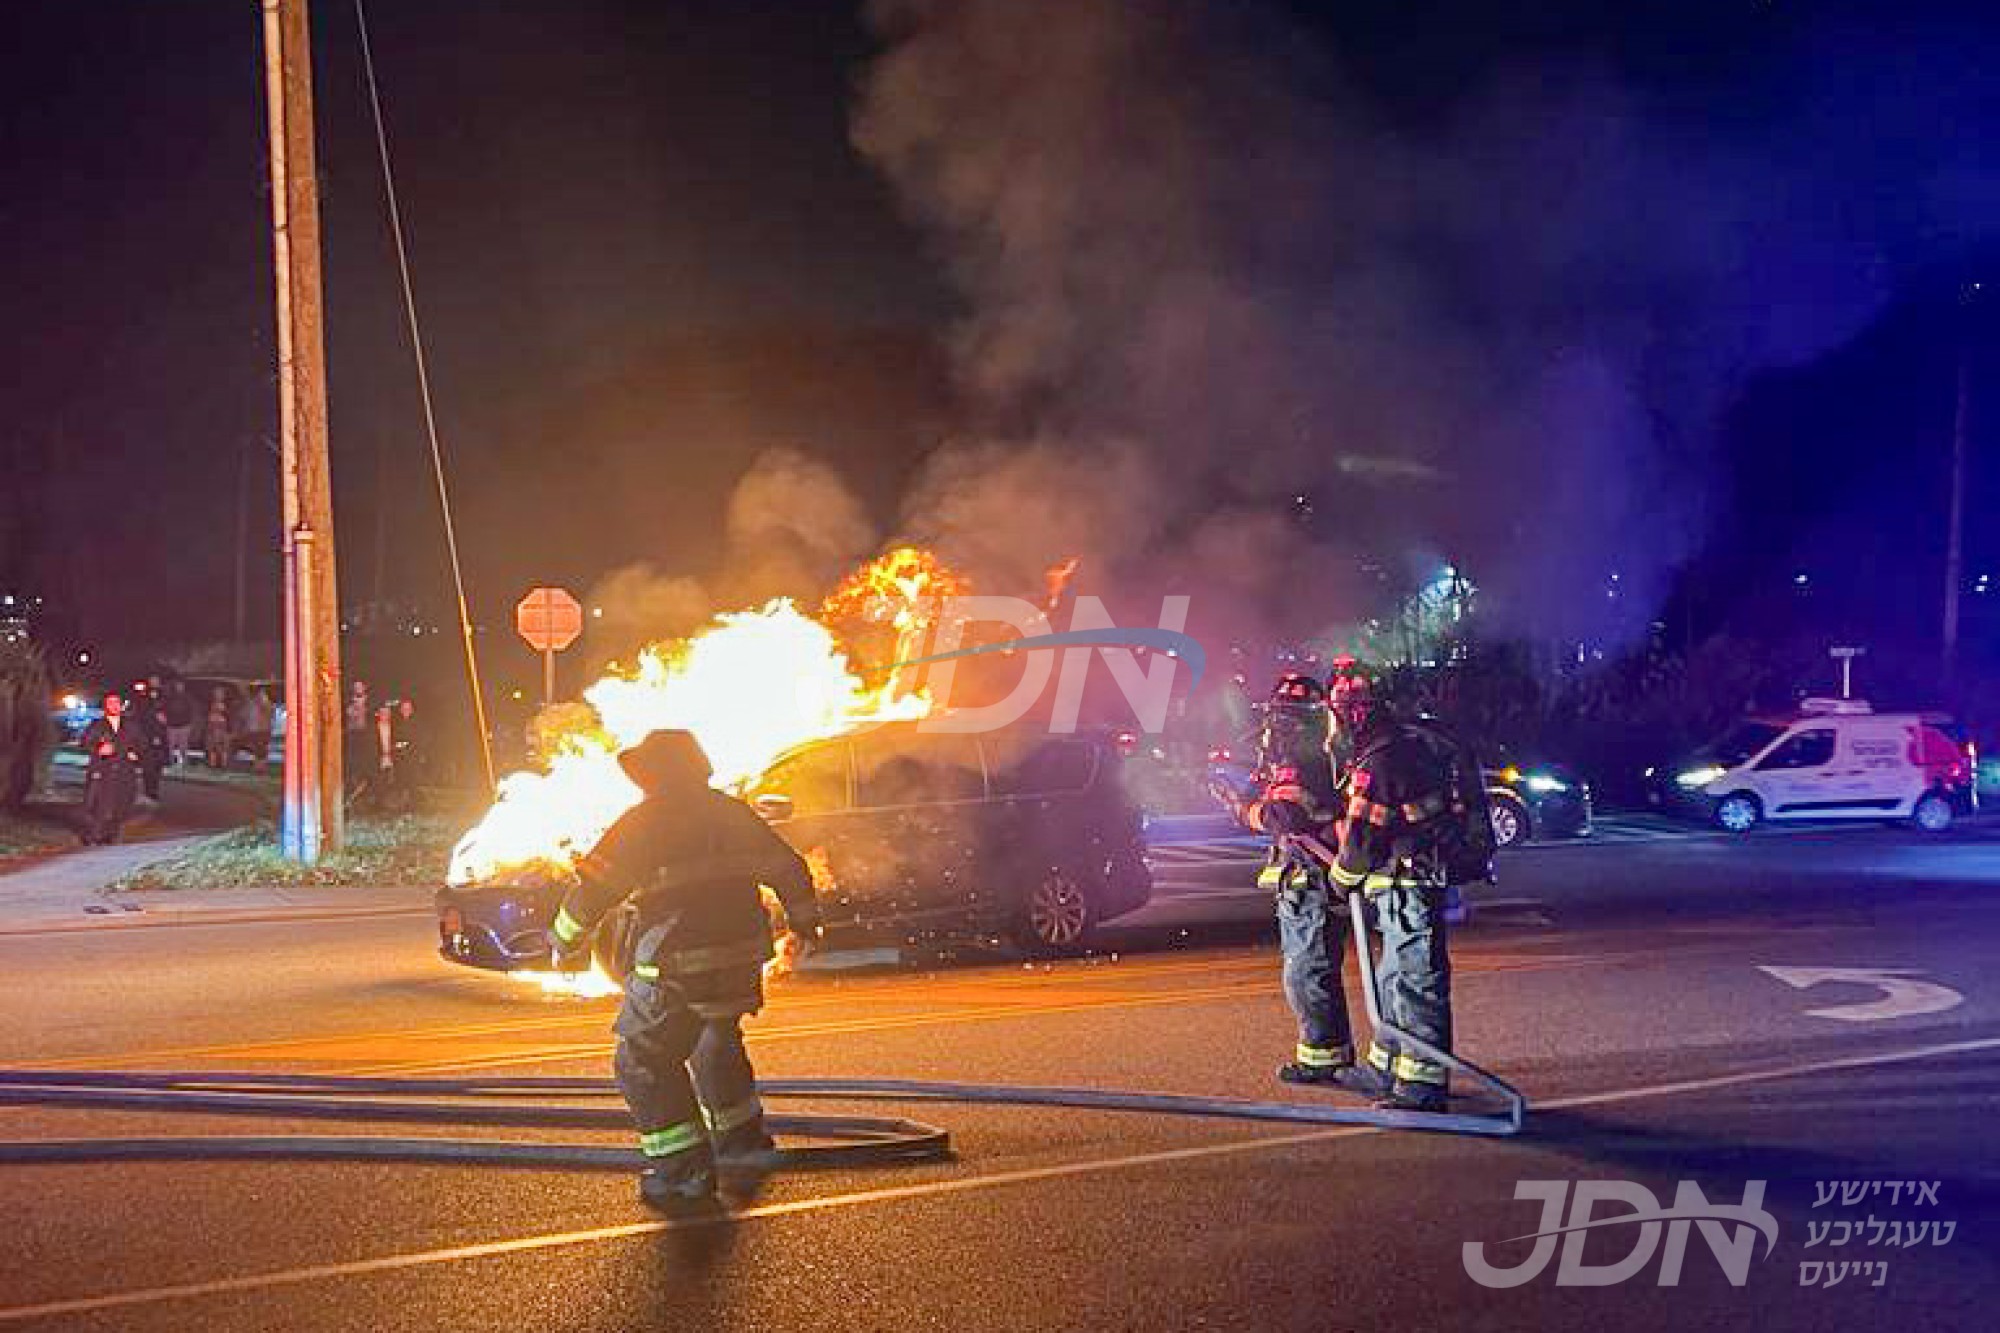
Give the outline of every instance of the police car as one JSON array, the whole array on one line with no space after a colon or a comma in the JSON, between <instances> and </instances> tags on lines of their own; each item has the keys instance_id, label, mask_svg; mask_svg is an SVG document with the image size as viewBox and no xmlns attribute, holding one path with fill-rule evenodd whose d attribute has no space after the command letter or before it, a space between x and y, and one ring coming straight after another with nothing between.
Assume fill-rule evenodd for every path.
<instances>
[{"instance_id":1,"label":"police car","mask_svg":"<svg viewBox=\"0 0 2000 1333\"><path fill-rule=\"evenodd\" d=\"M1960 738L1949 718L1933 713L1876 713L1866 701L1807 699L1795 716L1747 719L1686 763L1656 777L1655 800L1707 815L1727 831L1744 832L1767 820L1904 820L1929 833L1941 832L1976 807L1976 750Z\"/></svg>"}]
</instances>

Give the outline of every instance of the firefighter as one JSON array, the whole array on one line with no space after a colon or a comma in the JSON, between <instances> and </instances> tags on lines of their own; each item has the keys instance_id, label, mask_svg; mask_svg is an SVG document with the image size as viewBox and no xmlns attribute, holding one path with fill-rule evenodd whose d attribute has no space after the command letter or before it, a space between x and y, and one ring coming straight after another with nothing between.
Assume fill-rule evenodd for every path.
<instances>
[{"instance_id":1,"label":"firefighter","mask_svg":"<svg viewBox=\"0 0 2000 1333\"><path fill-rule=\"evenodd\" d=\"M1287 1083L1336 1086L1371 1094L1380 1090L1368 1070L1357 1065L1341 974L1346 939L1344 898L1331 889L1321 870L1285 848L1286 835L1300 832L1326 838L1339 812L1339 798L1327 749L1327 716L1321 684L1309 675L1289 674L1279 680L1267 705L1260 737L1257 796L1244 811L1245 823L1271 837L1271 847L1258 885L1274 893L1281 942L1283 990L1299 1026L1293 1060L1279 1067L1278 1077Z\"/></svg>"},{"instance_id":2,"label":"firefighter","mask_svg":"<svg viewBox=\"0 0 2000 1333\"><path fill-rule=\"evenodd\" d=\"M1329 874L1337 887L1365 894L1383 942L1377 977L1383 1019L1443 1051L1451 1047L1450 968L1444 913L1453 860L1448 850L1455 831L1467 818L1484 818L1458 794L1454 768L1421 730L1398 722L1365 675L1350 668L1333 678L1327 704L1337 747L1354 755L1341 779L1347 805L1339 826L1337 859ZM1367 1053L1367 1065L1380 1086L1377 1105L1389 1109L1435 1112L1446 1109L1448 1096L1446 1068L1416 1052L1396 1049L1393 1039L1377 1033Z\"/></svg>"},{"instance_id":3,"label":"firefighter","mask_svg":"<svg viewBox=\"0 0 2000 1333\"><path fill-rule=\"evenodd\" d=\"M739 1023L762 1006L762 966L772 955L771 924L760 899L760 883L777 892L794 944L802 954L817 940L818 908L808 867L747 805L709 787L710 763L690 732L657 730L619 759L645 796L619 820L579 865L579 881L558 912L549 934L558 969L571 972L587 966L593 929L606 913L629 898L637 901L636 945L616 1031L615 1074L634 1117L648 1165L641 1181L641 1199L664 1212L698 1210L714 1204L716 1160L767 1161L773 1149Z\"/></svg>"}]
</instances>

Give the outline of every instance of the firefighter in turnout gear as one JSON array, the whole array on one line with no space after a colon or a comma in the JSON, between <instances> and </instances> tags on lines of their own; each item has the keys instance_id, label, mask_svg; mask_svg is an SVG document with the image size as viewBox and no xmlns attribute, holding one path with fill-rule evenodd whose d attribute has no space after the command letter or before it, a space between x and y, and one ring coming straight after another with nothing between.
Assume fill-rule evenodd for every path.
<instances>
[{"instance_id":1,"label":"firefighter in turnout gear","mask_svg":"<svg viewBox=\"0 0 2000 1333\"><path fill-rule=\"evenodd\" d=\"M1294 674L1280 679L1265 710L1258 765L1259 795L1244 811L1245 823L1271 837L1271 848L1258 884L1274 894L1281 941L1283 989L1299 1028L1293 1060L1280 1067L1278 1077L1289 1083L1341 1086L1364 1092L1378 1091L1368 1070L1357 1065L1341 974L1346 938L1344 897L1330 887L1320 869L1285 846L1286 834L1307 833L1327 838L1341 807L1327 748L1327 717L1322 686L1312 677Z\"/></svg>"},{"instance_id":2,"label":"firefighter in turnout gear","mask_svg":"<svg viewBox=\"0 0 2000 1333\"><path fill-rule=\"evenodd\" d=\"M1451 1048L1450 967L1444 914L1448 888L1461 861L1459 844L1470 820L1487 818L1483 805L1471 809L1452 755L1464 753L1440 734L1395 720L1364 675L1349 673L1333 682L1328 704L1337 742L1354 756L1341 778L1347 804L1339 826L1337 859L1329 874L1339 890L1363 892L1383 941L1376 977L1385 1021L1444 1051ZM1444 1067L1377 1034L1367 1053L1367 1064L1382 1086L1377 1105L1398 1110L1443 1111L1447 1104L1447 1076Z\"/></svg>"},{"instance_id":3,"label":"firefighter in turnout gear","mask_svg":"<svg viewBox=\"0 0 2000 1333\"><path fill-rule=\"evenodd\" d=\"M716 1160L768 1160L773 1148L739 1024L762 1006L762 966L772 955L771 929L758 886L767 886L779 896L789 930L803 950L816 940L819 915L809 868L747 805L709 787L710 764L693 736L686 731L657 731L619 759L645 797L618 820L579 865L579 883L564 902L549 933L559 969L578 970L587 965L593 931L605 914L631 898L637 907L636 948L617 1020L614 1068L649 1163L641 1183L642 1198L657 1209L677 1211L713 1205Z\"/></svg>"}]
</instances>

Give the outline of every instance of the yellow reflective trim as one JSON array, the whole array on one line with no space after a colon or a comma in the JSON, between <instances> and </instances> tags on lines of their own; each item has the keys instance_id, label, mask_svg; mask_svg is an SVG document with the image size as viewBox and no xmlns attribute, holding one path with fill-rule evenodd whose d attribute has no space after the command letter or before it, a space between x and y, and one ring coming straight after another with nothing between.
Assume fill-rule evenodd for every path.
<instances>
[{"instance_id":1,"label":"yellow reflective trim","mask_svg":"<svg viewBox=\"0 0 2000 1333\"><path fill-rule=\"evenodd\" d=\"M677 1154L705 1144L707 1140L706 1132L700 1123L689 1121L655 1131L642 1132L639 1137L642 1152L649 1157L663 1157Z\"/></svg>"},{"instance_id":2,"label":"yellow reflective trim","mask_svg":"<svg viewBox=\"0 0 2000 1333\"><path fill-rule=\"evenodd\" d=\"M1334 1068L1350 1062L1346 1052L1337 1048L1323 1048L1301 1043L1295 1047L1295 1057L1298 1064L1315 1068Z\"/></svg>"},{"instance_id":3,"label":"yellow reflective trim","mask_svg":"<svg viewBox=\"0 0 2000 1333\"><path fill-rule=\"evenodd\" d=\"M1330 875L1335 883L1345 888L1351 888L1363 884L1368 877L1367 872L1353 872L1337 864L1330 868Z\"/></svg>"},{"instance_id":4,"label":"yellow reflective trim","mask_svg":"<svg viewBox=\"0 0 2000 1333\"><path fill-rule=\"evenodd\" d=\"M552 925L552 933L564 944L574 943L585 931L586 927L572 916L565 905L558 913Z\"/></svg>"},{"instance_id":5,"label":"yellow reflective trim","mask_svg":"<svg viewBox=\"0 0 2000 1333\"><path fill-rule=\"evenodd\" d=\"M1392 1063L1392 1055L1377 1044L1371 1043L1366 1058L1369 1065L1381 1072L1386 1073L1390 1071Z\"/></svg>"},{"instance_id":6,"label":"yellow reflective trim","mask_svg":"<svg viewBox=\"0 0 2000 1333\"><path fill-rule=\"evenodd\" d=\"M1397 1054L1394 1063L1394 1075L1398 1080L1406 1082L1417 1082L1443 1086L1447 1081L1447 1072L1442 1066L1404 1054Z\"/></svg>"},{"instance_id":7,"label":"yellow reflective trim","mask_svg":"<svg viewBox=\"0 0 2000 1333\"><path fill-rule=\"evenodd\" d=\"M649 963L637 963L633 969L634 976L649 981L658 979L661 971L657 965Z\"/></svg>"},{"instance_id":8,"label":"yellow reflective trim","mask_svg":"<svg viewBox=\"0 0 2000 1333\"><path fill-rule=\"evenodd\" d=\"M1257 877L1257 886L1261 889L1274 891L1282 887L1284 879L1284 868L1275 864L1267 864L1260 871Z\"/></svg>"}]
</instances>

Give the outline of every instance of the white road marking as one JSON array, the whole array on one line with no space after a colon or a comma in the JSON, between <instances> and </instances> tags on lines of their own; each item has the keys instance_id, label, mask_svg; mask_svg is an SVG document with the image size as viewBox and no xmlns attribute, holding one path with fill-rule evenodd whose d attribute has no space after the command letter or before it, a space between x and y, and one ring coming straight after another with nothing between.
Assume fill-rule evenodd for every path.
<instances>
[{"instance_id":1,"label":"white road marking","mask_svg":"<svg viewBox=\"0 0 2000 1333\"><path fill-rule=\"evenodd\" d=\"M1874 987L1882 991L1882 998L1875 1001L1808 1010L1808 1016L1851 1022L1869 1022L1948 1011L1964 1003L1963 994L1937 983L1915 979L1919 974L1909 969L1790 967L1763 965L1758 969L1795 989L1807 990L1824 983L1842 983Z\"/></svg>"},{"instance_id":2,"label":"white road marking","mask_svg":"<svg viewBox=\"0 0 2000 1333\"><path fill-rule=\"evenodd\" d=\"M0 1309L0 1324L251 1291L656 1234L669 1231L943 1195L1388 1132L1374 1127L1343 1127L1165 1150L762 1205L714 1219L684 1220L663 1219L254 1274ZM1605 1105L2000 1049L2000 1036L1901 1050L1553 1099L1535 1104L1550 1110Z\"/></svg>"}]
</instances>

